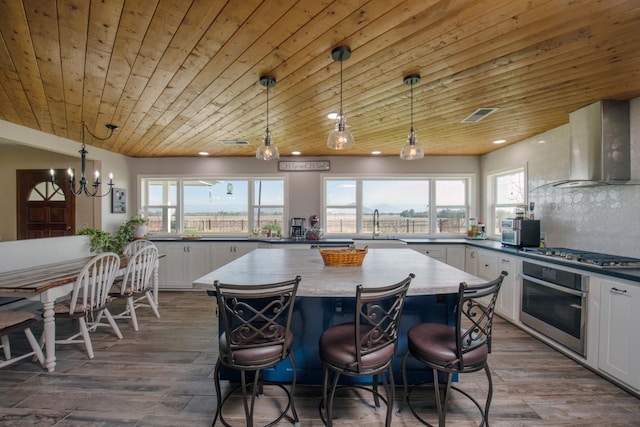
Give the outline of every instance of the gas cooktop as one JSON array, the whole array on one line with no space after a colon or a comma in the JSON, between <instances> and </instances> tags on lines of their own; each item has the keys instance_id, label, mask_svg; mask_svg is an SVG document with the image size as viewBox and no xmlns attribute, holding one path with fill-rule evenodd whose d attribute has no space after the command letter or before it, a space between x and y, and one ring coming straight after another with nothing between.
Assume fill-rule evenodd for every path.
<instances>
[{"instance_id":1,"label":"gas cooktop","mask_svg":"<svg viewBox=\"0 0 640 427\"><path fill-rule=\"evenodd\" d=\"M528 248L522 248L523 251L533 255L538 255L542 257L548 257L561 259L565 261L586 265L599 268L640 268L640 259L626 257L578 250L563 248Z\"/></svg>"}]
</instances>

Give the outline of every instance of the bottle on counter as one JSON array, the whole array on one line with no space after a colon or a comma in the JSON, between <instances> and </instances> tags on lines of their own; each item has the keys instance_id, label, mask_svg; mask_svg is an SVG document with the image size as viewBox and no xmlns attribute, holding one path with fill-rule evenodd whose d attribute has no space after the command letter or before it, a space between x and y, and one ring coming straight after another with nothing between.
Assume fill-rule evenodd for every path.
<instances>
[{"instance_id":1,"label":"bottle on counter","mask_svg":"<svg viewBox=\"0 0 640 427\"><path fill-rule=\"evenodd\" d=\"M469 227L467 231L467 237L470 238L475 238L478 231L478 228L476 218L470 218L469 221Z\"/></svg>"}]
</instances>

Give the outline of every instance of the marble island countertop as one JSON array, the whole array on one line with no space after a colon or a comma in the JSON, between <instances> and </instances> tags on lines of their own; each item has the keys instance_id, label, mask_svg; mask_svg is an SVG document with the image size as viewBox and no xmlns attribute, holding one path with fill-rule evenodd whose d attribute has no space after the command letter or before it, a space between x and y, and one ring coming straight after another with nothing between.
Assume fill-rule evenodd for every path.
<instances>
[{"instance_id":1,"label":"marble island countertop","mask_svg":"<svg viewBox=\"0 0 640 427\"><path fill-rule=\"evenodd\" d=\"M454 293L458 290L459 283L465 281L470 284L484 283L484 280L419 253L410 249L369 249L362 266L325 266L318 249L277 249L257 249L222 267L194 281L195 289L212 290L214 281L236 284L257 284L289 280L299 274L302 278L298 292L298 296L323 297L354 297L358 283L367 286L383 286L401 281L411 273L415 274L407 295L428 295Z\"/></svg>"}]
</instances>

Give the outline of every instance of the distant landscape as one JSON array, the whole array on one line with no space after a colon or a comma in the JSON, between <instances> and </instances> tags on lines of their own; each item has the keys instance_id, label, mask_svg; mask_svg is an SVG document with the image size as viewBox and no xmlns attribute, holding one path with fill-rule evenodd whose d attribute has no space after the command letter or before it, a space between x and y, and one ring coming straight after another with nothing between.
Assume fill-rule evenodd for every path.
<instances>
[{"instance_id":1,"label":"distant landscape","mask_svg":"<svg viewBox=\"0 0 640 427\"><path fill-rule=\"evenodd\" d=\"M197 214L186 214L185 218L184 233L251 234L249 227L248 215L244 214L205 215ZM424 233L429 233L429 218L423 217L407 217L400 214L380 214L379 232L383 234ZM348 234L356 234L356 221L353 215L337 214L328 216L325 233ZM460 218L438 218L437 229L439 233L463 233L466 229L466 219ZM273 215L263 214L260 219L261 228L268 226L280 227L282 235L289 235L288 222L282 221L282 215ZM149 215L149 231L154 232L162 232L162 217ZM362 225L364 233L373 232L373 219L368 215ZM175 232L175 220L173 220L171 230ZM310 227L307 220L304 227Z\"/></svg>"}]
</instances>

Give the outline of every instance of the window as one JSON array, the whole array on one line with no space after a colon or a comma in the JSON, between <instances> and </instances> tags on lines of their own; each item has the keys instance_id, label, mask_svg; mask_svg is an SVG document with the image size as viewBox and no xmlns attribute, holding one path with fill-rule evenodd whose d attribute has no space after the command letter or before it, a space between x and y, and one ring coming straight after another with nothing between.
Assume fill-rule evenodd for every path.
<instances>
[{"instance_id":1,"label":"window","mask_svg":"<svg viewBox=\"0 0 640 427\"><path fill-rule=\"evenodd\" d=\"M490 196L493 224L489 224L495 237L501 233L500 226L501 219L511 218L515 217L516 212L516 208L522 207L525 203L525 195L526 193L524 168L488 176L489 182Z\"/></svg>"},{"instance_id":2,"label":"window","mask_svg":"<svg viewBox=\"0 0 640 427\"><path fill-rule=\"evenodd\" d=\"M251 232L259 233L265 226L280 233L284 222L284 179L232 179L208 177L204 178L142 178L142 201L143 211L149 220L149 231L158 233L217 234L247 234Z\"/></svg>"},{"instance_id":3,"label":"window","mask_svg":"<svg viewBox=\"0 0 640 427\"><path fill-rule=\"evenodd\" d=\"M468 192L470 177L438 178L399 178L361 179L325 178L325 230L327 234L374 235L374 211L378 216L378 234L390 237L401 235L454 234L461 234L466 231L469 203Z\"/></svg>"}]
</instances>

